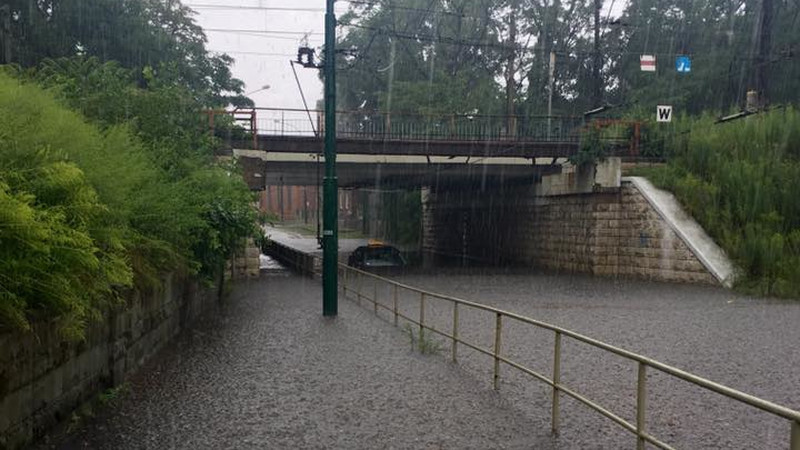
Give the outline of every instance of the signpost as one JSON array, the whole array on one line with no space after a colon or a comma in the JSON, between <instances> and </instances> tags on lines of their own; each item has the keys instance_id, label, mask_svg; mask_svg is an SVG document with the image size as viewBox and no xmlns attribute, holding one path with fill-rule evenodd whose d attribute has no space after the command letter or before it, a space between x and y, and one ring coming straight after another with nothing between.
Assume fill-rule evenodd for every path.
<instances>
[{"instance_id":1,"label":"signpost","mask_svg":"<svg viewBox=\"0 0 800 450\"><path fill-rule=\"evenodd\" d=\"M678 73L691 73L691 60L689 56L683 56L678 56L676 59L676 69Z\"/></svg>"},{"instance_id":2,"label":"signpost","mask_svg":"<svg viewBox=\"0 0 800 450\"><path fill-rule=\"evenodd\" d=\"M323 247L323 315L327 317L337 316L338 312L338 183L336 172L336 111L335 44L336 22L334 11L334 0L327 0L327 5L325 23L325 58L324 65L325 87L325 174L323 182L323 235L322 239Z\"/></svg>"},{"instance_id":3,"label":"signpost","mask_svg":"<svg viewBox=\"0 0 800 450\"><path fill-rule=\"evenodd\" d=\"M657 122L672 122L672 117L673 107L668 105L657 105Z\"/></svg>"},{"instance_id":4,"label":"signpost","mask_svg":"<svg viewBox=\"0 0 800 450\"><path fill-rule=\"evenodd\" d=\"M640 61L641 71L646 72L656 72L656 55L640 55Z\"/></svg>"}]
</instances>

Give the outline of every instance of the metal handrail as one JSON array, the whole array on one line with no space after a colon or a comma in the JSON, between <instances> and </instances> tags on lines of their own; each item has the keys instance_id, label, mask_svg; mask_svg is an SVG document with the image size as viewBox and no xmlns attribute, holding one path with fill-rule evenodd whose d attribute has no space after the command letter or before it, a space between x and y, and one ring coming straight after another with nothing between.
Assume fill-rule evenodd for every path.
<instances>
[{"instance_id":1,"label":"metal handrail","mask_svg":"<svg viewBox=\"0 0 800 450\"><path fill-rule=\"evenodd\" d=\"M411 111L388 111L372 110L368 111L364 110L337 110L335 114L355 114L364 116L371 115L384 115L414 117L460 117L467 118L471 117L480 118L526 118L545 119L550 118L583 120L583 116L579 115L551 115L541 114L529 115L483 114L457 113L422 113ZM324 114L324 110L316 109L307 110L303 109L293 108L259 107L249 108L250 109L260 111L316 113Z\"/></svg>"},{"instance_id":2,"label":"metal handrail","mask_svg":"<svg viewBox=\"0 0 800 450\"><path fill-rule=\"evenodd\" d=\"M657 439L646 431L646 374L649 367L727 397L790 421L789 450L800 450L800 412L745 393L627 350L606 343L570 330L507 311L447 295L440 294L408 285L339 263L343 276L342 290L347 298L349 273L360 277L364 276L376 280L373 298L358 289L355 293L359 302L363 299L373 302L376 313L380 307L393 313L395 326L399 317L419 326L420 332L427 329L452 341L452 360L457 362L457 345L461 344L494 358L493 387L498 388L500 362L506 364L543 382L552 387L552 431L558 434L560 410L558 397L563 393L588 406L637 436L637 449L644 449L646 442L663 449L674 449L670 445ZM561 340L565 336L638 363L636 405L636 423L631 423L560 382ZM501 350L503 317L555 332L553 374L550 378L503 356ZM459 338L459 305L492 313L496 315L494 349L487 349ZM424 315L426 298L432 298L453 302L453 331L448 333L425 324ZM399 288L420 295L420 317L416 319L400 313L397 305ZM394 287L393 307L378 303L377 280Z\"/></svg>"}]
</instances>

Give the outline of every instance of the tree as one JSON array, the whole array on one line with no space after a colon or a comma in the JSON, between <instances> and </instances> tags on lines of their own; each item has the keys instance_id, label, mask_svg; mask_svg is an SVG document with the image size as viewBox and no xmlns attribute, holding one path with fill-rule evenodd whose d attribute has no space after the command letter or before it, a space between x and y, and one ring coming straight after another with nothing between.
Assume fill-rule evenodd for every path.
<instances>
[{"instance_id":1,"label":"tree","mask_svg":"<svg viewBox=\"0 0 800 450\"><path fill-rule=\"evenodd\" d=\"M503 67L501 59L506 53L499 36L499 22L493 14L497 0L468 1L416 0L404 3L402 7L393 2L383 0L366 6L355 5L340 21L346 31L337 47L355 49L357 56L346 59L338 89L340 106L345 109L386 110L416 113L434 114L472 113L490 114L503 112L503 90L493 76Z\"/></svg>"},{"instance_id":2,"label":"tree","mask_svg":"<svg viewBox=\"0 0 800 450\"><path fill-rule=\"evenodd\" d=\"M33 67L43 60L80 55L94 56L103 61L115 61L123 67L132 69L141 84L146 83L142 69L149 67L169 75L173 80L191 91L204 106L223 106L231 102L248 104L242 97L243 83L232 76L229 67L233 60L229 55L212 55L204 48L207 40L202 28L192 19L193 11L178 0L9 0L10 15L11 61L25 67Z\"/></svg>"}]
</instances>

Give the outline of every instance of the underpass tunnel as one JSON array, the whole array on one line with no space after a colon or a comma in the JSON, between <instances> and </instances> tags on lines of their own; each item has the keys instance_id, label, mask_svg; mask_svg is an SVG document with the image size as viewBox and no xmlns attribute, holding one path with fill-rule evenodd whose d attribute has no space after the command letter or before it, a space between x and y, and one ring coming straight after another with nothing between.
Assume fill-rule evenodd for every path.
<instances>
[{"instance_id":1,"label":"underpass tunnel","mask_svg":"<svg viewBox=\"0 0 800 450\"><path fill-rule=\"evenodd\" d=\"M423 191L423 253L426 266L508 266L520 260L519 228L524 225L524 217L527 199L532 198L532 189L524 186L505 186L499 185L483 188L479 187L465 188L448 187L444 188L429 188Z\"/></svg>"}]
</instances>

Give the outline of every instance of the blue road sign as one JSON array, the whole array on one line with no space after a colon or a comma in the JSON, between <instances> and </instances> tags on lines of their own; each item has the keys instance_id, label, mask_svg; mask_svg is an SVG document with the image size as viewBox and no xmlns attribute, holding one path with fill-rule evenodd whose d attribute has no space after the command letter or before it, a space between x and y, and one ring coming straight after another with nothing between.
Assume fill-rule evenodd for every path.
<instances>
[{"instance_id":1,"label":"blue road sign","mask_svg":"<svg viewBox=\"0 0 800 450\"><path fill-rule=\"evenodd\" d=\"M678 56L676 59L676 68L677 72L682 73L691 73L691 59L687 56Z\"/></svg>"}]
</instances>

